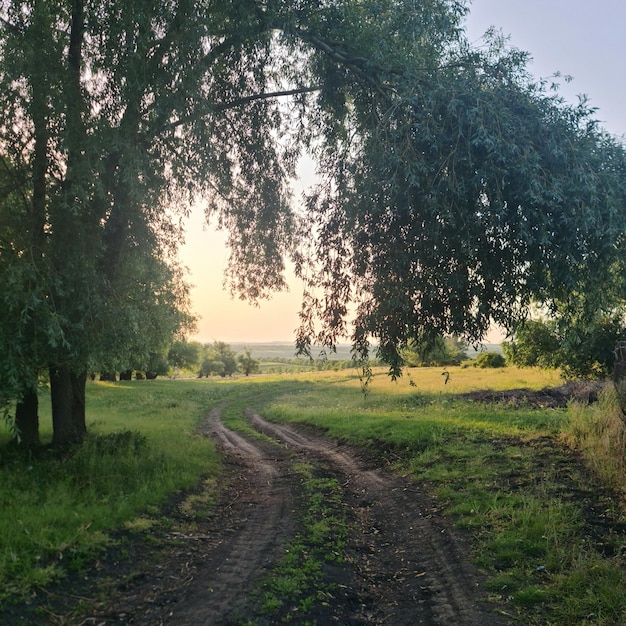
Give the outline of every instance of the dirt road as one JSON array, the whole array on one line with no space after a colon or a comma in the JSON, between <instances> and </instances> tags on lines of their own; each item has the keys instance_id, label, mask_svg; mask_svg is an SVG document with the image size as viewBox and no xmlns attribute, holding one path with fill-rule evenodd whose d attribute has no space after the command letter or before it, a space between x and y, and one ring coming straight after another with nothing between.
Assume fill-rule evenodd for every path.
<instances>
[{"instance_id":1,"label":"dirt road","mask_svg":"<svg viewBox=\"0 0 626 626\"><path fill-rule=\"evenodd\" d=\"M258 584L283 554L298 525L297 497L299 482L292 469L294 462L304 462L338 479L348 517L350 537L342 564L327 568L325 574L338 591L327 595L325 601L292 615L288 624L353 624L493 626L506 623L493 606L482 603L480 581L469 560L466 545L436 512L431 500L413 483L394 475L360 453L317 434L284 425L269 423L251 409L246 413L250 423L264 438L245 437L224 427L219 408L209 414L203 427L204 434L215 438L223 451L228 482L210 516L196 527L193 533L179 537L166 559L151 565L113 594L106 609L87 619L83 624L124 624L195 626L279 623L259 610Z\"/></svg>"}]
</instances>

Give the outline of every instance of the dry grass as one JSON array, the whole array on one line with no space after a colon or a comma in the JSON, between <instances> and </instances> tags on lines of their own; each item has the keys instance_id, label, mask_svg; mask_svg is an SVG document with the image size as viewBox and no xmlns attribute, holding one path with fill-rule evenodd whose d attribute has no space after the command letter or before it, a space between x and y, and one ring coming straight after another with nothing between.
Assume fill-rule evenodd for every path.
<instances>
[{"instance_id":1,"label":"dry grass","mask_svg":"<svg viewBox=\"0 0 626 626\"><path fill-rule=\"evenodd\" d=\"M569 408L569 423L564 428L562 437L569 445L581 451L587 465L607 484L618 489L623 489L626 484L626 425L613 384L607 384L603 389L596 404L589 406L573 402Z\"/></svg>"},{"instance_id":2,"label":"dry grass","mask_svg":"<svg viewBox=\"0 0 626 626\"><path fill-rule=\"evenodd\" d=\"M385 367L374 368L369 390L373 395L411 395L416 393L455 394L488 389L496 391L518 388L539 389L563 384L563 380L558 370L544 370L537 368L521 368L510 366L502 368L484 369L472 367L452 366L448 367L430 367L406 368L400 378L394 382L389 376ZM282 380L288 379L298 381L360 389L359 380L355 369L346 369L339 372L328 371L312 372L271 377L267 376L253 377L259 381ZM449 373L448 377L444 376L444 372Z\"/></svg>"}]
</instances>

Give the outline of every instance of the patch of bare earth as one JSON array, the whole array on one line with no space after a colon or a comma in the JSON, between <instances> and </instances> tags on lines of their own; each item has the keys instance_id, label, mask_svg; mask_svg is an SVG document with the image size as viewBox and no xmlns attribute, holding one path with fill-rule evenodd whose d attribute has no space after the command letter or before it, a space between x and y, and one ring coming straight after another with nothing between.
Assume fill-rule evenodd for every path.
<instances>
[{"instance_id":1,"label":"patch of bare earth","mask_svg":"<svg viewBox=\"0 0 626 626\"><path fill-rule=\"evenodd\" d=\"M456 398L463 400L470 400L475 402L494 403L502 403L514 406L525 406L535 408L565 408L571 400L586 403L592 403L597 401L600 390L606 383L602 381L569 381L560 386L548 387L538 390L534 390L526 388L511 389L499 391L489 390L479 390L457 395Z\"/></svg>"}]
</instances>

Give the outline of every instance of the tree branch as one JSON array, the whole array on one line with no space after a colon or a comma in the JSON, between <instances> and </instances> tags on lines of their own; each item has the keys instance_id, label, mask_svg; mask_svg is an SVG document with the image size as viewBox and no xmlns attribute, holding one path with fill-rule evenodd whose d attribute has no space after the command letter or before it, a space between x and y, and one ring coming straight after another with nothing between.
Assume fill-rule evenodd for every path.
<instances>
[{"instance_id":1,"label":"tree branch","mask_svg":"<svg viewBox=\"0 0 626 626\"><path fill-rule=\"evenodd\" d=\"M219 113L246 105L254 101L263 100L309 93L321 90L321 86L310 86L284 90L254 94L235 99L231 101L211 106L209 113ZM179 119L168 124L169 129L173 129L206 116L206 112L198 116L187 116Z\"/></svg>"},{"instance_id":2,"label":"tree branch","mask_svg":"<svg viewBox=\"0 0 626 626\"><path fill-rule=\"evenodd\" d=\"M213 107L214 112L220 112L241 106L259 100L310 93L321 90L321 86L310 86L272 92L266 92L243 97Z\"/></svg>"}]
</instances>

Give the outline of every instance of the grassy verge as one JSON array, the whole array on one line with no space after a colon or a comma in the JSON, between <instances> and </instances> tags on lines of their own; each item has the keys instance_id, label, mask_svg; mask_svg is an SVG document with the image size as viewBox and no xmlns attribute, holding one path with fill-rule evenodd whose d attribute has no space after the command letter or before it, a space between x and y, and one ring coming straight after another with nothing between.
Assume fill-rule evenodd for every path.
<instances>
[{"instance_id":1,"label":"grassy verge","mask_svg":"<svg viewBox=\"0 0 626 626\"><path fill-rule=\"evenodd\" d=\"M613 386L609 384L600 394L598 403L588 407L574 403L570 408L570 420L562 435L564 440L581 452L587 464L603 481L618 490L626 490L626 422Z\"/></svg>"},{"instance_id":2,"label":"grassy verge","mask_svg":"<svg viewBox=\"0 0 626 626\"><path fill-rule=\"evenodd\" d=\"M27 598L34 587L57 581L70 571L79 569L100 549L110 543L112 531L125 527L131 528L145 525L145 515L158 515L159 506L175 491L192 487L202 475L209 480L219 473L219 462L212 442L195 433L196 424L211 406L234 392L231 388L199 382L158 380L123 383L93 383L88 385L89 436L84 445L72 452L61 455L45 447L30 457L6 447L7 434L0 446L0 603ZM50 414L46 399L42 397L41 417L43 441L51 436Z\"/></svg>"},{"instance_id":3,"label":"grassy verge","mask_svg":"<svg viewBox=\"0 0 626 626\"><path fill-rule=\"evenodd\" d=\"M482 372L452 369L448 386L442 383L440 369L413 370L410 380L394 384L378 376L368 399L361 397L357 380L345 380L277 398L265 408L264 415L274 420L309 423L325 429L332 436L374 448L404 472L427 485L443 513L454 518L456 524L471 533L476 561L487 575L489 597L505 603L509 615L524 624L617 626L626 622L626 539L624 535L624 512L618 494L608 492L574 452L561 442L563 432L575 432L577 443L583 442L591 458L599 456L591 441L601 439L615 443L615 430L606 425L607 405L559 410L473 404L455 400L450 392L466 392L473 388L542 387L556 382L535 371L506 370ZM623 459L623 439L618 439L613 448L613 457Z\"/></svg>"}]
</instances>

